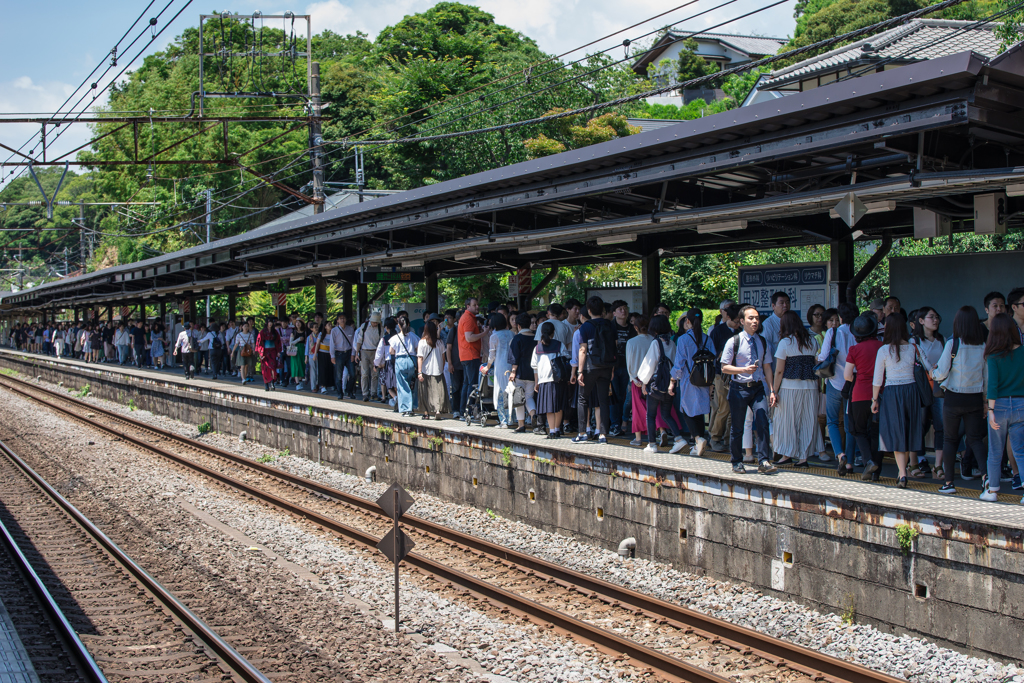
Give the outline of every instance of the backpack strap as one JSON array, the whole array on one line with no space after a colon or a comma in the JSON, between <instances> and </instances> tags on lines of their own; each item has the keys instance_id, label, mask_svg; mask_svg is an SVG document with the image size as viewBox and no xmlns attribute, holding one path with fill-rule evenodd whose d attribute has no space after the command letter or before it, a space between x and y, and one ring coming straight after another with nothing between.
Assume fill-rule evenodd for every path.
<instances>
[{"instance_id":1,"label":"backpack strap","mask_svg":"<svg viewBox=\"0 0 1024 683\"><path fill-rule=\"evenodd\" d=\"M954 338L953 343L951 350L951 357L950 361L952 366L952 361L954 360L958 353L960 342L960 338Z\"/></svg>"}]
</instances>

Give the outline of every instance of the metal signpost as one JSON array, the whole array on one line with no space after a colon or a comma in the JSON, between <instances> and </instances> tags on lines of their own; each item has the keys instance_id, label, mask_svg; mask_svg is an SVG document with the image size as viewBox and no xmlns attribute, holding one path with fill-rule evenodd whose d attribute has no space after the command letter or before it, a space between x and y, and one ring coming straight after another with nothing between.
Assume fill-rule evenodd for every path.
<instances>
[{"instance_id":1,"label":"metal signpost","mask_svg":"<svg viewBox=\"0 0 1024 683\"><path fill-rule=\"evenodd\" d=\"M395 482L377 501L377 505L387 513L393 520L393 529L378 543L377 548L387 556L394 565L394 584L395 592L394 611L395 633L399 632L399 566L401 562L411 551L414 546L414 542L399 526L399 519L415 502L404 488Z\"/></svg>"}]
</instances>

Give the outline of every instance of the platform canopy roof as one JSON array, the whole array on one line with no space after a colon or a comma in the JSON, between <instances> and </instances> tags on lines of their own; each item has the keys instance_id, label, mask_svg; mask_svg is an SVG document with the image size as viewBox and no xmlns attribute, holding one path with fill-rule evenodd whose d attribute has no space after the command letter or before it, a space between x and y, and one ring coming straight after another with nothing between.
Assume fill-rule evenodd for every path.
<instances>
[{"instance_id":1,"label":"platform canopy roof","mask_svg":"<svg viewBox=\"0 0 1024 683\"><path fill-rule=\"evenodd\" d=\"M361 268L385 266L420 267L439 277L506 271L530 263L534 268L619 261L657 254L664 256L783 247L850 239L852 229L829 212L851 191L872 210L855 225L865 240L888 230L893 237L913 235L913 209L918 206L952 218L956 231L973 229L973 196L1024 183L1024 55L1019 45L992 60L968 51L836 83L786 97L563 153L412 190L265 227L205 245L48 284L6 296L1 301L28 309L165 299L260 288L284 278L299 286L317 276L357 283Z\"/></svg>"}]
</instances>

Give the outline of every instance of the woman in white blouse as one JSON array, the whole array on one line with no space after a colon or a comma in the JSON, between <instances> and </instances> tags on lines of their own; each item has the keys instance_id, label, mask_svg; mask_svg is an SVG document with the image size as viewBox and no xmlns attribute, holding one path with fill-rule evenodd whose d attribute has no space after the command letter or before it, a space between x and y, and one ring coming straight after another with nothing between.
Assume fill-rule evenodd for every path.
<instances>
[{"instance_id":1,"label":"woman in white blouse","mask_svg":"<svg viewBox=\"0 0 1024 683\"><path fill-rule=\"evenodd\" d=\"M443 372L445 364L445 345L439 342L439 335L436 322L430 319L424 327L423 336L419 341L417 351L419 403L424 412L423 419L439 419L442 413L446 414L450 412L448 391Z\"/></svg>"},{"instance_id":2,"label":"woman in white blouse","mask_svg":"<svg viewBox=\"0 0 1024 683\"><path fill-rule=\"evenodd\" d=\"M914 378L914 365L917 349L909 340L906 322L901 314L895 313L886 317L883 344L876 357L873 381L873 394L871 410L879 415L879 451L894 451L899 471L897 486L905 489L907 484L907 465L910 451L920 451L923 443L922 429L924 416L921 396Z\"/></svg>"}]
</instances>

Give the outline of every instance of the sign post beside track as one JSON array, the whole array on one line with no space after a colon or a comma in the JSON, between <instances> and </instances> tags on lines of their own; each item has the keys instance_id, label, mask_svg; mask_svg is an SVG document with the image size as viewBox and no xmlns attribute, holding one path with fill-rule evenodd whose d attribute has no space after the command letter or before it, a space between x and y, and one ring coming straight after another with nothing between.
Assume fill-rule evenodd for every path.
<instances>
[{"instance_id":1,"label":"sign post beside track","mask_svg":"<svg viewBox=\"0 0 1024 683\"><path fill-rule=\"evenodd\" d=\"M393 529L378 543L377 548L387 556L394 565L394 588L395 592L394 607L394 624L395 632L399 633L399 566L401 562L411 551L415 544L413 540L399 527L399 519L415 502L403 487L395 482L377 501L377 505L387 513L393 520Z\"/></svg>"}]
</instances>

